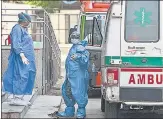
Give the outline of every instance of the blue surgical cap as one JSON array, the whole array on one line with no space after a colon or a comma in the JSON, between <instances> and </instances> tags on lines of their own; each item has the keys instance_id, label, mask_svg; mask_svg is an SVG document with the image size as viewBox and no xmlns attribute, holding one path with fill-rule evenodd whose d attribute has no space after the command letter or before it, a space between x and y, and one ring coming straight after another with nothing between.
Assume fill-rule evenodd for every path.
<instances>
[{"instance_id":1,"label":"blue surgical cap","mask_svg":"<svg viewBox=\"0 0 163 119\"><path fill-rule=\"evenodd\" d=\"M21 12L23 13L19 13L18 16L20 22L25 22L26 21L31 22L31 18L28 14Z\"/></svg>"}]
</instances>

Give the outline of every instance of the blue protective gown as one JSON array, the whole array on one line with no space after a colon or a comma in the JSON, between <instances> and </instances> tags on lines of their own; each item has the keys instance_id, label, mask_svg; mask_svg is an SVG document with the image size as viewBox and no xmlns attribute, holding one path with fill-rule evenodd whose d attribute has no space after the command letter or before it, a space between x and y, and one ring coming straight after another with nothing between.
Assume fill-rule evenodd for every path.
<instances>
[{"instance_id":1,"label":"blue protective gown","mask_svg":"<svg viewBox=\"0 0 163 119\"><path fill-rule=\"evenodd\" d=\"M88 96L87 91L88 93L89 77L88 71L89 61L89 52L87 51L82 43L78 44L73 44L73 45L70 50L66 59L65 67L66 69L66 78L64 83L62 87L62 95L65 103L67 107L66 108L64 112L61 112L57 115L60 116L74 116L75 109L74 106L76 102L78 104L77 117L85 117L86 113L85 108L88 102ZM72 60L71 57L74 54L78 55L77 56L75 60Z\"/></svg>"},{"instance_id":2,"label":"blue protective gown","mask_svg":"<svg viewBox=\"0 0 163 119\"><path fill-rule=\"evenodd\" d=\"M8 60L8 66L6 71L3 76L3 88L4 92L10 93L16 95L25 95L27 94L31 96L34 85L36 73L35 58L34 54L34 50L33 41L31 37L28 33L25 28L22 27L18 24L16 24L13 28L10 34L11 40L11 47L10 54ZM20 53L24 53L25 57L29 60L29 65L23 64L22 60L20 56Z\"/></svg>"}]
</instances>

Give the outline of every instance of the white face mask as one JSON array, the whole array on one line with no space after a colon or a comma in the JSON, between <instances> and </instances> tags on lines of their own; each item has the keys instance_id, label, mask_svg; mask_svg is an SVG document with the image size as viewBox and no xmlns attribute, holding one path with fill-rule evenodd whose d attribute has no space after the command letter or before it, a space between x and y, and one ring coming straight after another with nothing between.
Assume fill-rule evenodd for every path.
<instances>
[{"instance_id":1,"label":"white face mask","mask_svg":"<svg viewBox=\"0 0 163 119\"><path fill-rule=\"evenodd\" d=\"M28 24L28 25L24 27L28 28L32 25Z\"/></svg>"},{"instance_id":2,"label":"white face mask","mask_svg":"<svg viewBox=\"0 0 163 119\"><path fill-rule=\"evenodd\" d=\"M80 42L79 39L71 39L72 44L78 44Z\"/></svg>"},{"instance_id":3,"label":"white face mask","mask_svg":"<svg viewBox=\"0 0 163 119\"><path fill-rule=\"evenodd\" d=\"M26 25L28 26L20 25L25 28L29 28L30 26L30 24Z\"/></svg>"}]
</instances>

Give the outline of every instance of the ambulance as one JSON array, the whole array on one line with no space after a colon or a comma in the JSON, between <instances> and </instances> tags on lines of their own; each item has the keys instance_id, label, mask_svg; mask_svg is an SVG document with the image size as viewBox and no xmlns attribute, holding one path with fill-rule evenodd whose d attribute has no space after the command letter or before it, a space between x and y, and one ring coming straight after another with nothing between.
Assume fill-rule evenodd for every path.
<instances>
[{"instance_id":1,"label":"ambulance","mask_svg":"<svg viewBox=\"0 0 163 119\"><path fill-rule=\"evenodd\" d=\"M105 27L104 31L105 33L103 37L100 31L98 24L97 18L94 18L94 22L93 27L94 31L92 35L94 40L98 39L102 42L101 49L101 70L102 74L101 95L101 109L105 114L105 118L118 118L121 111L124 110L130 111L134 109L134 110L147 111L153 111L163 109L163 1L112 1L109 8L107 13Z\"/></svg>"},{"instance_id":2,"label":"ambulance","mask_svg":"<svg viewBox=\"0 0 163 119\"><path fill-rule=\"evenodd\" d=\"M108 2L98 1L100 2L89 0L80 0L82 4L81 7L81 11L78 25L78 31L80 31L81 36L81 40L85 38L88 34L92 34L93 30L93 18L95 17L97 19L99 28L101 32L102 33L104 33L105 22L106 18L106 14L109 7L109 6ZM101 91L101 54L101 50L100 46L102 42L97 42L97 40L92 40L92 36L90 36L88 44L87 49L90 53L90 63L89 72L90 76L89 89L89 96L100 95Z\"/></svg>"}]
</instances>

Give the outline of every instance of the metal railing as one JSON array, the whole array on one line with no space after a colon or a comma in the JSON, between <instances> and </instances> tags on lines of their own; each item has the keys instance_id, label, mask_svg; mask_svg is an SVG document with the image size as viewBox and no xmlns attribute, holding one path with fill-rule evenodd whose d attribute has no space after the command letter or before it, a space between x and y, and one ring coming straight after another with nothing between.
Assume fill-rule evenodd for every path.
<instances>
[{"instance_id":1,"label":"metal railing","mask_svg":"<svg viewBox=\"0 0 163 119\"><path fill-rule=\"evenodd\" d=\"M56 38L51 22L51 20L48 13L43 9L39 9L33 8L35 9L2 9L2 26L4 26L2 29L2 37L1 35L2 43L2 47L5 46L9 46L8 42L7 41L7 37L10 33L13 26L17 21L17 17L18 13L23 12L25 12L29 14L32 18L31 26L28 30L32 37L34 41L34 42L38 42L43 43L43 47L39 50L43 52L35 52L36 54L36 59L40 55L43 57L40 59L42 63L40 65L40 61L38 61L39 68L42 68L41 70L39 69L39 71L43 71L41 73L41 77L39 74L38 77L39 80L38 83L42 82L41 83L41 87L37 87L42 89L42 94L44 94L48 92L50 88L54 85L60 76L61 74L61 52L58 44ZM7 12L8 11L13 11L11 12L13 13ZM14 10L15 12L14 14L13 12ZM4 10L5 12L5 13L3 12ZM5 27L6 24L6 29Z\"/></svg>"},{"instance_id":2,"label":"metal railing","mask_svg":"<svg viewBox=\"0 0 163 119\"><path fill-rule=\"evenodd\" d=\"M45 35L44 36L44 40L43 44L44 51L43 55L45 56L44 59L44 65L42 65L46 67L44 69L45 77L48 79L58 79L60 77L61 71L60 73L61 65L61 52L59 46L57 42L53 28L53 26L52 26L50 18L47 12L45 10L44 13L44 28L43 30ZM46 83L48 83L47 88L50 86L51 88L52 82L50 82L52 80L48 80L46 81L50 81Z\"/></svg>"}]
</instances>

